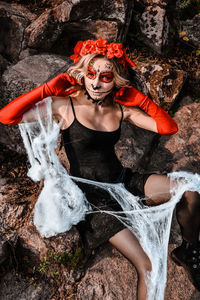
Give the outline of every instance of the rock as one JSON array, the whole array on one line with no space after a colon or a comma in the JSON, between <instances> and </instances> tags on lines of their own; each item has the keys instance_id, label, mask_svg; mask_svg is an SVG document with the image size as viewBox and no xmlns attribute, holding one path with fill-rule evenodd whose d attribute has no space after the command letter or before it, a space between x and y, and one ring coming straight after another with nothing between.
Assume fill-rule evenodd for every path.
<instances>
[{"instance_id":1,"label":"rock","mask_svg":"<svg viewBox=\"0 0 200 300\"><path fill-rule=\"evenodd\" d=\"M1 101L1 107L5 106L10 101L14 99L18 96L32 90L34 88L47 81L58 74L64 72L68 67L71 62L69 58L62 57L57 55L52 55L45 54L41 55L35 55L27 57L17 63L4 72L2 78L2 84L1 88L2 92ZM0 123L0 142L7 145L9 149L16 151L20 153L25 153L24 146L23 146L21 137L17 126L6 126Z\"/></svg>"},{"instance_id":2,"label":"rock","mask_svg":"<svg viewBox=\"0 0 200 300\"><path fill-rule=\"evenodd\" d=\"M9 254L8 251L8 245L7 240L6 242L3 236L4 235L0 235L0 265L7 259Z\"/></svg>"},{"instance_id":3,"label":"rock","mask_svg":"<svg viewBox=\"0 0 200 300\"><path fill-rule=\"evenodd\" d=\"M76 7L74 7L72 11L71 18L72 21L82 19L80 20L89 19L113 20L117 20L123 24L125 24L126 18L128 13L129 15L131 8L134 4L130 2L132 1L125 0L119 1L113 0L115 1L109 1L109 2L105 0L95 1L97 0L88 1L80 0ZM90 5L86 5L87 2Z\"/></svg>"},{"instance_id":4,"label":"rock","mask_svg":"<svg viewBox=\"0 0 200 300\"><path fill-rule=\"evenodd\" d=\"M18 271L30 276L34 279L33 282L37 282L38 274L40 274L38 286L42 284L41 279L42 274L51 281L58 275L60 283L64 285L63 289L66 291L64 287L74 284L76 280L79 280L83 271L78 269L78 265L83 258L83 251L79 233L74 225L68 232L49 238L42 238L33 223L33 218L34 206L39 194L39 190L31 189L30 184L31 180L27 178L15 178L15 180L7 179L3 184L0 191L0 267L3 267L4 262L10 257L10 266L12 259ZM51 293L55 290L52 287Z\"/></svg>"},{"instance_id":5,"label":"rock","mask_svg":"<svg viewBox=\"0 0 200 300\"><path fill-rule=\"evenodd\" d=\"M82 40L87 40L92 35L94 39L98 39L100 35L103 39L109 40L107 41L109 42L116 41L120 33L119 30L118 23L115 21L111 21L99 20L99 19L94 21L82 22L70 23L70 25L65 27L69 32L71 29L72 34L76 34L74 30L80 31L79 35L81 34L80 33L85 31L85 37L84 39L82 35ZM87 30L89 34L86 34Z\"/></svg>"},{"instance_id":6,"label":"rock","mask_svg":"<svg viewBox=\"0 0 200 300\"><path fill-rule=\"evenodd\" d=\"M101 35L103 39L107 39L109 42L116 41L117 37L119 36L120 32L119 24L115 21L99 20L86 20L74 22L69 22L65 24L62 34L54 46L54 52L64 54L68 53L71 55L74 51L74 47L78 40L98 39Z\"/></svg>"},{"instance_id":7,"label":"rock","mask_svg":"<svg viewBox=\"0 0 200 300\"><path fill-rule=\"evenodd\" d=\"M141 17L139 21L140 29L144 39L143 42L160 54L167 50L167 46L169 42L168 40L169 30L169 23L166 14L166 9L159 6L158 6L152 5L154 6L147 6Z\"/></svg>"},{"instance_id":8,"label":"rock","mask_svg":"<svg viewBox=\"0 0 200 300\"><path fill-rule=\"evenodd\" d=\"M13 269L2 278L1 277L0 286L0 299L13 300L11 299L30 300L49 299L50 296L52 291L51 288L50 284L49 284L43 280L41 280L39 284L35 284L34 279L32 283L30 278L24 278L24 276L20 274L16 274L16 271Z\"/></svg>"},{"instance_id":9,"label":"rock","mask_svg":"<svg viewBox=\"0 0 200 300\"><path fill-rule=\"evenodd\" d=\"M51 50L59 54L71 54L74 47L78 40L95 39L101 37L111 42L118 40L119 41L124 41L130 21L133 6L133 2L129 0L117 1L108 2L104 0L98 1L72 0L74 1L64 1L60 4L46 11L27 27L25 31L25 40L23 46L24 48L28 47L36 49L40 51L46 51Z\"/></svg>"},{"instance_id":10,"label":"rock","mask_svg":"<svg viewBox=\"0 0 200 300\"><path fill-rule=\"evenodd\" d=\"M10 17L13 13L13 15L18 15L26 20L27 20L28 17L29 22L33 21L36 17L36 15L30 12L27 8L22 5L14 3L6 3L10 1L1 1L0 3L0 7L2 11L5 10L8 14Z\"/></svg>"},{"instance_id":11,"label":"rock","mask_svg":"<svg viewBox=\"0 0 200 300\"><path fill-rule=\"evenodd\" d=\"M199 140L200 130L199 119L199 115L200 103L192 103L184 106L175 113L174 120L178 123L179 131L174 135L170 136L161 136L158 146L153 153L151 160L147 168L149 171L153 171L158 170L161 172L166 172L177 171L182 170L194 173L196 172L199 173L200 154L200 144Z\"/></svg>"},{"instance_id":12,"label":"rock","mask_svg":"<svg viewBox=\"0 0 200 300\"><path fill-rule=\"evenodd\" d=\"M143 63L136 61L136 63L139 75L143 80L146 84L149 94L154 101L164 109L168 111L176 99L180 92L185 81L187 74L182 70L174 69L168 64L157 64Z\"/></svg>"},{"instance_id":13,"label":"rock","mask_svg":"<svg viewBox=\"0 0 200 300\"><path fill-rule=\"evenodd\" d=\"M0 77L1 75L4 71L5 71L9 64L9 63L0 53Z\"/></svg>"},{"instance_id":14,"label":"rock","mask_svg":"<svg viewBox=\"0 0 200 300\"><path fill-rule=\"evenodd\" d=\"M76 248L78 248L79 244L79 234L75 227L74 227L69 231L54 237L49 238L45 238L41 237L39 233L33 224L33 215L31 217L24 227L23 227L18 230L18 234L19 240L16 249L16 256L23 266L23 270L27 270L29 268L38 267L45 257L49 257L50 253L51 252L58 256L63 257L61 256L70 253L75 252Z\"/></svg>"},{"instance_id":15,"label":"rock","mask_svg":"<svg viewBox=\"0 0 200 300\"><path fill-rule=\"evenodd\" d=\"M141 2L145 4L146 5L152 5L150 6L157 4L155 5L163 6L168 4L168 2L172 1L170 0L140 0L142 1L139 0L139 2Z\"/></svg>"},{"instance_id":16,"label":"rock","mask_svg":"<svg viewBox=\"0 0 200 300\"><path fill-rule=\"evenodd\" d=\"M73 0L71 1L63 1L63 3L55 7L53 11L54 17L56 21L60 23L67 22L70 20L71 12L73 7L76 11L76 6L82 1L78 0ZM81 18L83 16L80 16L80 20Z\"/></svg>"},{"instance_id":17,"label":"rock","mask_svg":"<svg viewBox=\"0 0 200 300\"><path fill-rule=\"evenodd\" d=\"M181 299L183 300L187 300L192 299L190 300L195 300L199 299L200 295L200 293L196 290L195 289L192 284L189 280L185 271L182 267L178 267L171 259L168 255L168 261L167 280L167 284L165 292L165 298L166 300L170 299L177 300ZM170 245L169 246L169 254L170 254L173 249L177 247L177 244L172 244Z\"/></svg>"},{"instance_id":18,"label":"rock","mask_svg":"<svg viewBox=\"0 0 200 300\"><path fill-rule=\"evenodd\" d=\"M86 20L73 22L69 22L65 24L62 34L54 46L54 52L63 54L67 53L71 55L74 51L74 47L79 40L98 39L100 35L103 39L107 39L109 43L110 42L117 41L115 40L120 39L119 35L121 34L119 23L115 21L102 20L99 19L95 20Z\"/></svg>"},{"instance_id":19,"label":"rock","mask_svg":"<svg viewBox=\"0 0 200 300\"><path fill-rule=\"evenodd\" d=\"M182 38L187 38L189 39L185 41L187 41L195 46L200 46L200 33L199 29L200 25L200 15L195 15L193 19L190 20L190 19L181 22L182 28L183 28L182 33L184 32L184 34L182 34Z\"/></svg>"},{"instance_id":20,"label":"rock","mask_svg":"<svg viewBox=\"0 0 200 300\"><path fill-rule=\"evenodd\" d=\"M24 223L26 221L25 216L28 210L28 202L32 200L32 194L34 193L36 185L28 178L23 178L23 182L20 178L10 179L12 178L8 178L3 182L1 179L0 196L0 233L4 234L5 232L9 233L15 231L21 227Z\"/></svg>"},{"instance_id":21,"label":"rock","mask_svg":"<svg viewBox=\"0 0 200 300\"><path fill-rule=\"evenodd\" d=\"M26 48L25 50L21 51L20 55L19 56L19 60L22 60L27 57L33 55L37 55L38 53L39 52L35 49Z\"/></svg>"},{"instance_id":22,"label":"rock","mask_svg":"<svg viewBox=\"0 0 200 300\"><path fill-rule=\"evenodd\" d=\"M11 100L23 93L25 93L32 89L38 85L43 83L47 81L50 77L57 76L53 74L61 73L65 67L67 69L71 61L67 58L56 55L42 54L44 55L37 55L29 56L20 61L16 64L10 67L9 69L5 71L2 77L2 82L5 87L4 102L1 103L1 105L7 104ZM37 67L40 66L40 68Z\"/></svg>"},{"instance_id":23,"label":"rock","mask_svg":"<svg viewBox=\"0 0 200 300\"><path fill-rule=\"evenodd\" d=\"M60 34L61 34L61 30L58 25L54 18L53 14L53 10L47 10L49 11L45 12L41 15L25 29L24 40L23 44L24 48L28 47L36 49L40 48L40 52L49 50L57 39Z\"/></svg>"},{"instance_id":24,"label":"rock","mask_svg":"<svg viewBox=\"0 0 200 300\"><path fill-rule=\"evenodd\" d=\"M33 21L37 17L31 13L25 7L14 4L9 4L5 2L0 2L0 18L1 34L0 38L1 42L0 48L0 52L3 56L8 57L12 61L16 62L22 49L22 44L24 37L24 31L28 24Z\"/></svg>"},{"instance_id":25,"label":"rock","mask_svg":"<svg viewBox=\"0 0 200 300\"><path fill-rule=\"evenodd\" d=\"M127 299L129 300L136 299L136 288L137 276L134 268L132 264L121 254L114 248L109 244L105 244L104 246L99 247L94 258L90 260L90 263L87 269L87 272L78 285L77 290L76 299L88 300L95 299L116 299L116 295L119 300ZM125 276L126 273L129 276Z\"/></svg>"},{"instance_id":26,"label":"rock","mask_svg":"<svg viewBox=\"0 0 200 300\"><path fill-rule=\"evenodd\" d=\"M108 38L108 42L120 41L120 42L125 40L126 35L129 25L131 18L134 3L130 0L126 0L118 1L119 0L109 1L104 0L96 1L88 1L89 5L87 5L85 1L81 0L79 4L78 4L73 8L71 13L70 22L79 22L80 19L81 22L88 21L94 21L94 26L97 21L97 29L102 21L101 26L104 26L99 33L104 38ZM109 22L115 24L117 24L115 34L110 34L110 30L113 31L113 25L108 27ZM98 34L98 30L91 26L89 32L90 37L96 31ZM87 34L86 38L83 36L79 39L83 40L88 39ZM92 38L96 38L95 34ZM115 40L112 38L117 37ZM87 29L83 31L87 32ZM79 40L75 40L76 43Z\"/></svg>"},{"instance_id":27,"label":"rock","mask_svg":"<svg viewBox=\"0 0 200 300\"><path fill-rule=\"evenodd\" d=\"M116 295L118 300L131 299L129 300L136 299L137 276L133 265L119 252L115 248L108 244L105 244L103 248L102 245L97 251L94 258L90 260L85 276L82 279L80 283L78 283L76 299L80 300L91 299L116 299ZM195 289L189 280L183 268L178 266L168 256L167 279L167 283L165 293L165 299L181 299L185 300L191 299L197 300L200 294ZM176 246L178 244L169 245L169 255Z\"/></svg>"}]
</instances>

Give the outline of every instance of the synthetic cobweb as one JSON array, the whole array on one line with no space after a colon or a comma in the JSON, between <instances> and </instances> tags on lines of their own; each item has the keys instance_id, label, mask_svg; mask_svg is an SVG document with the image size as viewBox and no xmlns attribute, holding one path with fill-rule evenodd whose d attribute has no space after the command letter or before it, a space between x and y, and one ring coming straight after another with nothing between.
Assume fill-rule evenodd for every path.
<instances>
[{"instance_id":1,"label":"synthetic cobweb","mask_svg":"<svg viewBox=\"0 0 200 300\"><path fill-rule=\"evenodd\" d=\"M118 212L98 210L112 215L116 217L132 231L138 239L141 245L151 261L153 269L149 272L147 281L148 287L148 300L160 300L164 299L164 293L166 282L167 260L168 244L173 211L176 204L186 190L196 191L200 192L200 176L197 174L193 174L185 172L175 172L167 175L173 179L178 181L178 189L176 185L176 190L171 189L172 197L168 202L158 206L150 207L144 205L139 197L134 195L127 191L122 183L118 184L111 184L93 181L75 177L69 176L67 172L58 159L56 152L58 136L62 122L56 123L52 118L52 114L51 107L52 99L48 97L31 109L35 115L34 119L38 122L29 122L24 113L23 119L25 123L20 124L19 127L31 166L27 174L35 181L44 180L44 186L42 190L35 206L34 221L35 226L43 237L50 237L69 230L72 226L85 219L85 215L91 213L95 213L84 195L75 182L80 181L86 184L97 186L109 192L112 196L123 208L123 212Z\"/></svg>"}]
</instances>

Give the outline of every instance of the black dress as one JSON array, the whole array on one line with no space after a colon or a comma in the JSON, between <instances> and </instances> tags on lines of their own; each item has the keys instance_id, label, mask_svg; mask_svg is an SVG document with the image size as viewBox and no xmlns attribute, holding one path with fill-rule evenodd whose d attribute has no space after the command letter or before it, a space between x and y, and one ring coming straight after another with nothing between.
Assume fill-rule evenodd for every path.
<instances>
[{"instance_id":1,"label":"black dress","mask_svg":"<svg viewBox=\"0 0 200 300\"><path fill-rule=\"evenodd\" d=\"M122 166L115 153L114 147L120 137L121 125L123 118L123 111L120 104L122 115L118 129L110 132L93 130L84 126L77 120L73 104L71 97L70 99L74 116L74 120L68 128L61 131L63 143L70 165L70 174L74 176L102 182L113 183L118 183L123 182L126 188L135 195L143 196L144 192L143 188L149 174L144 174L134 173L129 169ZM76 226L82 238L85 247L92 249L109 240L108 238L127 227L115 217L106 213L97 212L97 213L87 214L85 220L78 223ZM85 194L87 199L95 211L101 210L118 211L122 211L121 206L111 197L109 193L96 186L75 181L77 184Z\"/></svg>"}]
</instances>

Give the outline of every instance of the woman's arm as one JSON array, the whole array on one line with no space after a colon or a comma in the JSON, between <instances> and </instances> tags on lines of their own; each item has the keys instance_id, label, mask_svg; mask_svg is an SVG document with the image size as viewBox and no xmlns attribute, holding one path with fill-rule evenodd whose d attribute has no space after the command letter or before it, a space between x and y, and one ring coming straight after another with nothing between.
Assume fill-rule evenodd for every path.
<instances>
[{"instance_id":1,"label":"woman's arm","mask_svg":"<svg viewBox=\"0 0 200 300\"><path fill-rule=\"evenodd\" d=\"M64 111L64 110L69 99L67 98L69 97L61 97L53 96L51 97L52 101L52 107L51 105L52 111L52 117L57 121L59 121L61 117L60 111ZM36 107L34 104L34 106L24 113L22 119L18 124L22 123L33 122L37 121L36 112ZM45 102L41 102L37 104L40 115L41 120L47 116L47 107Z\"/></svg>"},{"instance_id":2,"label":"woman's arm","mask_svg":"<svg viewBox=\"0 0 200 300\"><path fill-rule=\"evenodd\" d=\"M154 119L144 112L135 107L125 107L123 108L124 114L124 120L125 120L141 128L152 131L158 133L156 123Z\"/></svg>"},{"instance_id":3,"label":"woman's arm","mask_svg":"<svg viewBox=\"0 0 200 300\"><path fill-rule=\"evenodd\" d=\"M168 113L155 103L147 96L143 94L133 87L129 87L127 88L125 87L120 90L116 95L115 101L128 107L133 107L137 106L142 109L142 110L148 114L153 120L147 118L145 120L145 117L141 115L140 127L146 128L144 127L146 126L150 128L151 129L148 129L156 132L160 134L173 134L177 132L178 131L178 127L175 121L170 117ZM134 119L132 110L129 110L129 119L134 122ZM154 125L153 126L153 121L154 120L156 124L156 129ZM144 125L146 121L148 125Z\"/></svg>"},{"instance_id":4,"label":"woman's arm","mask_svg":"<svg viewBox=\"0 0 200 300\"><path fill-rule=\"evenodd\" d=\"M30 92L20 96L6 105L5 107L0 110L0 123L11 125L15 125L21 122L23 117L23 114L33 107L37 103L45 98L49 96L66 96L76 91L75 87L67 91L65 90L77 84L77 81L66 73L62 73L57 76L50 81L38 87Z\"/></svg>"}]
</instances>

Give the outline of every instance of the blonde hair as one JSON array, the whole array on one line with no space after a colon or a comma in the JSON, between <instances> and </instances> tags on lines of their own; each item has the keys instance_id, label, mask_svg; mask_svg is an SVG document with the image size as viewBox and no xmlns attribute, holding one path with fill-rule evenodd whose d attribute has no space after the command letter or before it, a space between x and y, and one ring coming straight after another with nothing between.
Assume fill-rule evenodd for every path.
<instances>
[{"instance_id":1,"label":"blonde hair","mask_svg":"<svg viewBox=\"0 0 200 300\"><path fill-rule=\"evenodd\" d=\"M92 59L98 57L105 58L110 61L113 65L113 73L114 77L115 87L119 89L120 88L126 86L130 84L129 80L125 77L127 77L126 72L120 64L114 59L109 59L105 56L94 53L93 54L89 54L82 56L80 60L77 63L70 67L69 68L67 71L68 74L76 79L82 86L82 80L87 72L87 69L89 64Z\"/></svg>"}]
</instances>

